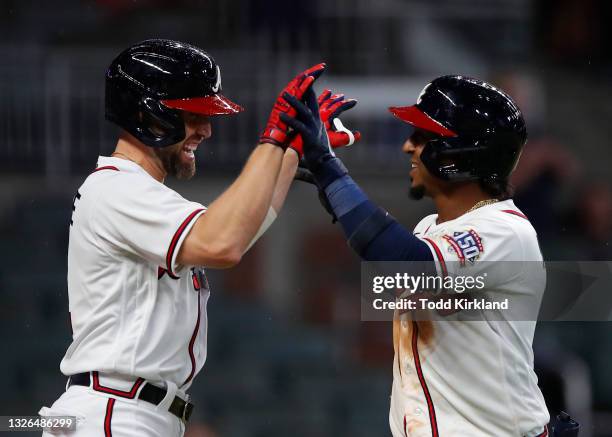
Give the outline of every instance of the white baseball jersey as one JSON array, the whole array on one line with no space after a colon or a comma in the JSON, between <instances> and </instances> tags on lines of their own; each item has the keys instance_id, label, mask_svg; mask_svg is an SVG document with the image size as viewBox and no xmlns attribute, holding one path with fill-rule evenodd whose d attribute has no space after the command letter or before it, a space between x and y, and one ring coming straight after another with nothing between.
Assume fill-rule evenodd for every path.
<instances>
[{"instance_id":1,"label":"white baseball jersey","mask_svg":"<svg viewBox=\"0 0 612 437\"><path fill-rule=\"evenodd\" d=\"M536 323L532 321L494 320L466 321L458 311L441 321L412 321L409 313L397 314L394 323L394 377L390 413L390 425L394 437L465 437L516 437L545 435L549 417L533 368L532 342ZM546 282L545 272L535 230L510 199L476 209L453 220L437 224L437 215L426 216L415 228L414 234L427 243L433 253L439 275L478 275L487 271L486 287L478 293L511 296L513 304L539 307ZM522 271L496 261L534 261L529 268Z\"/></svg>"},{"instance_id":2,"label":"white baseball jersey","mask_svg":"<svg viewBox=\"0 0 612 437\"><path fill-rule=\"evenodd\" d=\"M80 187L75 197L69 237L68 264L69 307L74 338L61 363L61 371L66 375L95 371L143 378L152 382L169 382L185 391L206 360L207 315L206 306L210 293L203 268L177 265L177 254L189 230L206 209L203 205L187 200L152 177L136 163L112 157L99 157L97 168Z\"/></svg>"}]
</instances>

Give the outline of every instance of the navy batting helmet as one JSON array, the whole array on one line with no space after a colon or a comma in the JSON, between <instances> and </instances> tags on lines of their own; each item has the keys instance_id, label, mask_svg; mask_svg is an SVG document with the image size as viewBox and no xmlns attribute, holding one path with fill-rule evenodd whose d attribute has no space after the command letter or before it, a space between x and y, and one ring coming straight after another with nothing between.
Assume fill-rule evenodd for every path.
<instances>
[{"instance_id":1,"label":"navy batting helmet","mask_svg":"<svg viewBox=\"0 0 612 437\"><path fill-rule=\"evenodd\" d=\"M185 129L180 110L211 116L241 112L243 108L221 95L221 76L219 67L211 56L195 46L177 41L158 39L152 39L135 44L124 51L114 59L106 73L105 118L121 127L148 146L155 147L165 147L181 141L185 138Z\"/></svg>"},{"instance_id":2,"label":"navy batting helmet","mask_svg":"<svg viewBox=\"0 0 612 437\"><path fill-rule=\"evenodd\" d=\"M421 160L427 169L437 177L451 181L481 180L496 181L506 181L515 167L527 138L526 126L520 110L507 94L486 82L462 76L442 76L434 80L425 87L418 98L416 105L403 107L394 107L388 108L395 116L417 128L423 129L436 134L435 138L427 142L421 153Z\"/></svg>"}]
</instances>

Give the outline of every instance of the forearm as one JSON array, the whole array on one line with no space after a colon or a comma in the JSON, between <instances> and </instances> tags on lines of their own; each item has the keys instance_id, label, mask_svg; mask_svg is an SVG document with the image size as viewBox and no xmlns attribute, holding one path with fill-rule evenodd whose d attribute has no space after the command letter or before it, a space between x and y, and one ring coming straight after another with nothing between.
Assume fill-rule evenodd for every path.
<instances>
[{"instance_id":1,"label":"forearm","mask_svg":"<svg viewBox=\"0 0 612 437\"><path fill-rule=\"evenodd\" d=\"M259 229L269 209L283 159L283 152L281 148L270 144L261 144L252 153L241 173L231 186L209 206L208 210L196 223L191 233L198 240L200 249L208 246L212 252L222 251L230 251L236 256L241 256L245 251Z\"/></svg>"},{"instance_id":2,"label":"forearm","mask_svg":"<svg viewBox=\"0 0 612 437\"><path fill-rule=\"evenodd\" d=\"M359 256L366 260L377 261L433 261L433 257L426 244L409 232L387 213L370 201L362 190L349 176L345 175L327 186L325 193L332 208L341 225L349 243Z\"/></svg>"},{"instance_id":3,"label":"forearm","mask_svg":"<svg viewBox=\"0 0 612 437\"><path fill-rule=\"evenodd\" d=\"M277 214L274 208L271 206L268 211L261 225L256 234L250 242L245 250L245 252L249 250L258 240L269 228L273 224L277 217Z\"/></svg>"},{"instance_id":4,"label":"forearm","mask_svg":"<svg viewBox=\"0 0 612 437\"><path fill-rule=\"evenodd\" d=\"M296 112L287 103L288 98L301 99L306 91L310 89L315 79L321 75L325 68L325 64L318 64L299 74L287 84L276 99L263 132L260 137L260 143L252 154L237 180L218 198L212 203L206 213L199 217L183 243L178 256L180 264L193 265L197 264L215 267L228 267L237 263L260 231L266 227L262 225L265 217L273 219L276 213L271 207L273 196L279 210L285 198L289 183L284 175L277 195L275 196L279 174L283 163L288 139L288 127L283 120L283 116L290 116ZM291 166L287 166L287 175L291 172Z\"/></svg>"},{"instance_id":5,"label":"forearm","mask_svg":"<svg viewBox=\"0 0 612 437\"><path fill-rule=\"evenodd\" d=\"M279 212L283 205L297 168L299 159L297 153L291 149L287 149L283 158L283 161L272 198L271 205L267 213L256 234L247 246L246 251L248 251L262 235L266 232L276 219Z\"/></svg>"},{"instance_id":6,"label":"forearm","mask_svg":"<svg viewBox=\"0 0 612 437\"><path fill-rule=\"evenodd\" d=\"M272 199L271 205L275 212L278 214L282 208L286 199L290 187L293 181L299 162L298 154L293 149L288 148L285 153Z\"/></svg>"}]
</instances>

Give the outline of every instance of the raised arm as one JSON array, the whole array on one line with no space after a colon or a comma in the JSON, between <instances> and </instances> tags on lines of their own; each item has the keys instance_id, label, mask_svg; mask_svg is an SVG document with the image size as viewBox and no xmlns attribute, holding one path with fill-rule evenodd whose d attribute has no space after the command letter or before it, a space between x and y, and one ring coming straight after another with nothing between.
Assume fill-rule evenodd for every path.
<instances>
[{"instance_id":1,"label":"raised arm","mask_svg":"<svg viewBox=\"0 0 612 437\"><path fill-rule=\"evenodd\" d=\"M320 64L305 71L292 80L277 98L265 129L260 139L260 143L252 153L241 173L234 183L210 205L206 213L199 217L182 244L176 261L182 265L202 265L210 267L223 268L230 267L238 263L260 228L270 208L283 162L284 153L287 146L287 126L280 118L281 114L294 115L294 109L285 101L288 95L299 99L324 69L324 64Z\"/></svg>"},{"instance_id":2,"label":"raised arm","mask_svg":"<svg viewBox=\"0 0 612 437\"><path fill-rule=\"evenodd\" d=\"M281 167L273 194L270 207L264 219L256 233L246 248L245 252L249 250L264 233L266 232L276 219L278 214L282 208L296 171L298 163L298 159L296 153L290 149L286 149Z\"/></svg>"},{"instance_id":3,"label":"raised arm","mask_svg":"<svg viewBox=\"0 0 612 437\"><path fill-rule=\"evenodd\" d=\"M304 96L305 104L292 97L287 97L288 102L296 109L295 119L288 115L280 116L284 121L301 134L304 144L304 158L317 186L324 194L334 214L341 224L348 241L352 248L365 260L406 260L433 261L433 257L427 245L399 224L393 217L370 201L361 189L348 174L347 169L337 157L332 153L327 133L318 115L317 100L312 90L308 90Z\"/></svg>"},{"instance_id":4,"label":"raised arm","mask_svg":"<svg viewBox=\"0 0 612 437\"><path fill-rule=\"evenodd\" d=\"M284 155L282 164L272 199L271 206L277 215L282 208L286 199L290 187L294 178L299 162L298 154L292 149L288 148Z\"/></svg>"},{"instance_id":5,"label":"raised arm","mask_svg":"<svg viewBox=\"0 0 612 437\"><path fill-rule=\"evenodd\" d=\"M295 134L289 140L288 147L285 153L273 195L270 209L255 236L248 245L247 250L261 237L272 224L281 210L287 196L290 187L295 177L299 162L303 155L303 142L300 134ZM354 107L357 101L350 99L345 99L344 95L332 94L331 90L324 90L318 98L320 117L329 135L331 147L336 148L349 146L360 139L360 133L348 131L339 120L340 114Z\"/></svg>"},{"instance_id":6,"label":"raised arm","mask_svg":"<svg viewBox=\"0 0 612 437\"><path fill-rule=\"evenodd\" d=\"M319 112L320 118L328 134L331 147L335 149L352 145L360 139L361 135L358 131L352 132L344 128L338 117L344 112L349 110L355 106L357 102L352 99L346 99L344 95L340 94L333 94L331 90L327 89L318 96ZM292 137L284 157L282 167L280 172L272 202L272 207L277 214L282 207L286 198L287 193L295 176L298 165L303 155L303 141L301 135L297 134Z\"/></svg>"}]
</instances>

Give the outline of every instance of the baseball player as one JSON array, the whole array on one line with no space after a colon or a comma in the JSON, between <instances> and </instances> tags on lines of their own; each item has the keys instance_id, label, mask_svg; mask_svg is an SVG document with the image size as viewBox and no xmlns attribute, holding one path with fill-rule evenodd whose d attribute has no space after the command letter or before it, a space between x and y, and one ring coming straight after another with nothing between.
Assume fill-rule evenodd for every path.
<instances>
[{"instance_id":1,"label":"baseball player","mask_svg":"<svg viewBox=\"0 0 612 437\"><path fill-rule=\"evenodd\" d=\"M517 162L527 138L526 127L520 110L507 94L485 82L461 76L443 76L434 80L423 89L415 105L389 108L392 114L414 127L414 132L403 145L403 151L411 156L411 193L414 198L431 197L438 212L423 218L410 233L384 210L373 204L350 176L342 163L329 149L325 130L319 118L313 90L306 90L303 102L296 98L288 99L298 115L285 114L280 117L303 136L305 163L341 225L351 247L365 260L421 261L440 276L473 275L488 272L490 277L481 293L514 296L513 302L528 301L539 307L546 280L543 266L516 272L499 261L534 261L533 266L541 265L542 259L535 230L510 197L508 179ZM396 311L393 324L394 351L393 380L390 410L390 428L394 437L416 436L529 437L548 435L549 415L533 369L532 341L536 323L532 321L464 321L460 311L443 320L416 321L409 311L402 313Z\"/></svg>"},{"instance_id":2,"label":"baseball player","mask_svg":"<svg viewBox=\"0 0 612 437\"><path fill-rule=\"evenodd\" d=\"M201 143L211 137L211 116L237 114L242 108L221 94L221 71L211 56L194 46L170 40L146 40L127 49L114 60L106 73L106 118L123 129L112 156L98 158L97 168L88 176L75 195L70 228L68 259L68 290L73 339L61 363L61 370L68 378L66 390L50 408L42 407L41 416L76 416L76 431L48 430L43 435L63 435L75 437L182 436L193 407L186 392L206 360L207 308L210 291L203 267L222 268L234 266L253 243L269 227L283 203L297 166L302 143L288 135L288 128L280 119L280 113L294 114L285 99L290 95L298 99L325 68L321 63L298 75L287 85L275 103L263 134L236 181L208 207L185 199L162 183L168 175L187 180L195 174L195 153ZM321 116L330 120L356 103L331 94L320 97L321 106L332 109ZM336 146L348 144L348 136L336 135Z\"/></svg>"}]
</instances>

